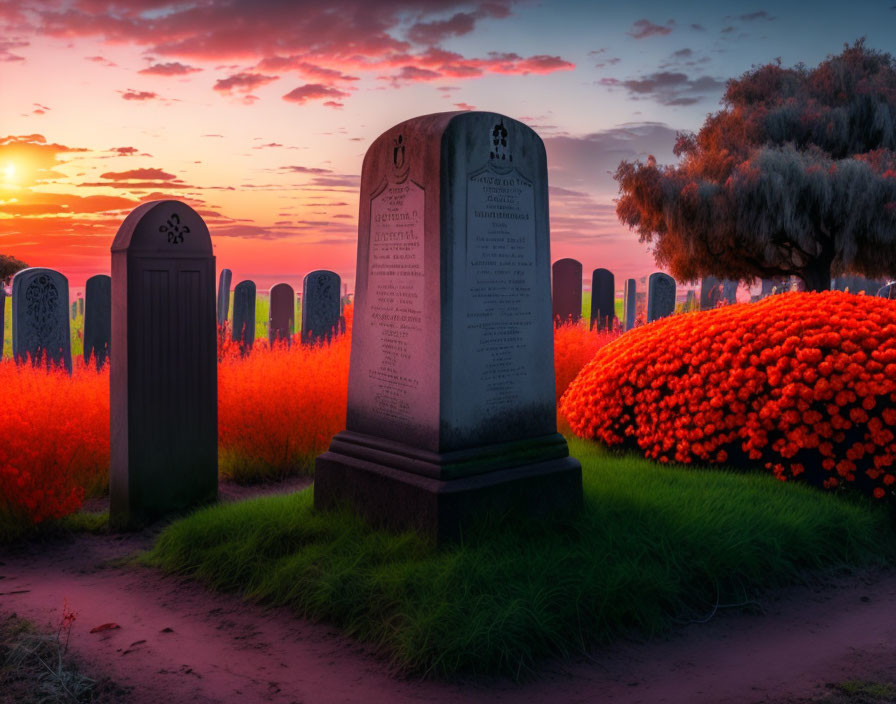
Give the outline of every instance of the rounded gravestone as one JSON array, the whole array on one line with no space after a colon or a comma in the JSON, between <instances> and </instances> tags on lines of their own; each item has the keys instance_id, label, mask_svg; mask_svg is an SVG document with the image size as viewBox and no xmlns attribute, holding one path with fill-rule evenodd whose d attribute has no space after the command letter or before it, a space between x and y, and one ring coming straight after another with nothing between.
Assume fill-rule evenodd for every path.
<instances>
[{"instance_id":1,"label":"rounded gravestone","mask_svg":"<svg viewBox=\"0 0 896 704\"><path fill-rule=\"evenodd\" d=\"M111 277L107 275L95 275L87 280L85 287L85 312L83 338L83 351L85 364L93 357L97 370L101 369L109 357L111 345Z\"/></svg>"},{"instance_id":2,"label":"rounded gravestone","mask_svg":"<svg viewBox=\"0 0 896 704\"><path fill-rule=\"evenodd\" d=\"M676 291L675 280L670 276L661 272L657 272L650 275L648 283L647 321L648 323L673 314L675 309Z\"/></svg>"},{"instance_id":3,"label":"rounded gravestone","mask_svg":"<svg viewBox=\"0 0 896 704\"><path fill-rule=\"evenodd\" d=\"M229 308L230 304L230 289L232 278L232 271L226 268L221 270L219 278L216 307L216 317L218 326L223 326L228 319Z\"/></svg>"},{"instance_id":4,"label":"rounded gravestone","mask_svg":"<svg viewBox=\"0 0 896 704\"><path fill-rule=\"evenodd\" d=\"M217 375L216 352L215 261L208 229L200 216L186 204L173 200L146 202L130 213L121 225L112 246L112 347L110 389L111 419L110 523L117 528L134 527L170 513L178 513L217 499Z\"/></svg>"},{"instance_id":5,"label":"rounded gravestone","mask_svg":"<svg viewBox=\"0 0 896 704\"><path fill-rule=\"evenodd\" d=\"M631 330L635 325L637 310L637 301L636 280L631 278L626 281L624 292L624 327L625 331Z\"/></svg>"},{"instance_id":6,"label":"rounded gravestone","mask_svg":"<svg viewBox=\"0 0 896 704\"><path fill-rule=\"evenodd\" d=\"M278 341L285 342L290 346L294 332L295 308L295 296L293 288L285 283L280 283L271 288L270 293L269 332L269 342L272 346Z\"/></svg>"},{"instance_id":7,"label":"rounded gravestone","mask_svg":"<svg viewBox=\"0 0 896 704\"><path fill-rule=\"evenodd\" d=\"M233 293L233 318L232 339L238 343L243 355L248 354L254 344L255 334L255 320L256 286L251 279L237 283Z\"/></svg>"},{"instance_id":8,"label":"rounded gravestone","mask_svg":"<svg viewBox=\"0 0 896 704\"><path fill-rule=\"evenodd\" d=\"M592 279L592 299L589 329L612 330L615 322L615 279L613 273L603 267L593 270Z\"/></svg>"},{"instance_id":9,"label":"rounded gravestone","mask_svg":"<svg viewBox=\"0 0 896 704\"><path fill-rule=\"evenodd\" d=\"M318 270L305 275L303 282L301 335L303 344L307 344L330 339L338 328L341 310L340 291L340 276L334 272L326 270Z\"/></svg>"},{"instance_id":10,"label":"rounded gravestone","mask_svg":"<svg viewBox=\"0 0 896 704\"><path fill-rule=\"evenodd\" d=\"M555 325L580 321L582 313L582 264L575 259L565 258L554 262L552 269L552 311Z\"/></svg>"},{"instance_id":11,"label":"rounded gravestone","mask_svg":"<svg viewBox=\"0 0 896 704\"><path fill-rule=\"evenodd\" d=\"M61 365L71 374L72 369L69 312L68 280L64 275L52 269L36 267L19 271L13 279L12 300L12 339L13 357L17 363L23 363L29 358L34 366L42 362L48 366Z\"/></svg>"}]
</instances>

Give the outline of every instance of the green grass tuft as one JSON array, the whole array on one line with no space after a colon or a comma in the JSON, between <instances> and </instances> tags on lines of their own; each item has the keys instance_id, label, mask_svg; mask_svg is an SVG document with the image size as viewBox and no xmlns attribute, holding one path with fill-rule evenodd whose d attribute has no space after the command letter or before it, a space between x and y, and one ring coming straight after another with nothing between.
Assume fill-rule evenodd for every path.
<instances>
[{"instance_id":1,"label":"green grass tuft","mask_svg":"<svg viewBox=\"0 0 896 704\"><path fill-rule=\"evenodd\" d=\"M312 508L312 490L208 508L168 527L144 561L168 571L191 575L220 590L238 592L251 600L288 606L301 616L338 623L349 635L369 643L405 672L441 676L476 672L521 677L543 657L571 654L633 631L647 636L663 632L684 620L706 617L719 605L743 602L764 588L801 581L806 570L885 563L896 558L893 529L883 508L862 500L844 501L803 486L783 484L766 476L659 466L632 456L614 456L589 443L572 439L571 450L584 466L585 509L557 526L533 521L498 531L440 551L411 533L396 535L372 530L348 513L318 514Z\"/></svg>"}]
</instances>

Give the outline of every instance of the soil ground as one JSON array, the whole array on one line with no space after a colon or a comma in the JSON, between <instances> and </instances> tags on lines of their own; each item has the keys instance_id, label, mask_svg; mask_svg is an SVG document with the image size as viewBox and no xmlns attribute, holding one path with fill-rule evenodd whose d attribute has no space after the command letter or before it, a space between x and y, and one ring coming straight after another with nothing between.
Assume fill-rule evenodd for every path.
<instances>
[{"instance_id":1,"label":"soil ground","mask_svg":"<svg viewBox=\"0 0 896 704\"><path fill-rule=\"evenodd\" d=\"M705 623L685 625L671 637L644 642L622 641L572 660L544 663L534 677L522 684L502 679L449 682L401 678L365 647L341 635L336 627L308 622L283 609L248 604L234 596L211 592L198 583L130 564L124 559L151 545L157 530L125 535L81 535L34 543L0 554L0 618L13 613L55 632L65 601L77 614L68 648L87 675L110 680L122 688L121 704L193 704L270 702L274 704L456 702L495 704L503 702L617 702L621 704L712 704L881 702L887 699L846 696L831 685L851 680L896 683L896 570L872 570L831 576L810 585L766 593L748 610L721 610ZM224 485L221 496L232 499L284 489L280 487L241 488ZM293 480L288 489L301 488L308 480ZM105 623L115 625L92 633Z\"/></svg>"}]
</instances>

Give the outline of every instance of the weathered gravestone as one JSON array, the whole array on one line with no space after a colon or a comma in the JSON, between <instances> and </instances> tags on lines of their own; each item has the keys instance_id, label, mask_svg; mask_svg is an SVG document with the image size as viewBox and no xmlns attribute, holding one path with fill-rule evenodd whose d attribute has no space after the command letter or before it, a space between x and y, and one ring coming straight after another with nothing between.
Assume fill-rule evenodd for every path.
<instances>
[{"instance_id":1,"label":"weathered gravestone","mask_svg":"<svg viewBox=\"0 0 896 704\"><path fill-rule=\"evenodd\" d=\"M71 307L71 319L74 320L77 318L77 304L76 302L72 302Z\"/></svg>"},{"instance_id":2,"label":"weathered gravestone","mask_svg":"<svg viewBox=\"0 0 896 704\"><path fill-rule=\"evenodd\" d=\"M355 308L348 393L347 430L335 436L328 452L317 458L313 499L318 510L349 505L373 523L401 529L413 528L439 542L458 538L467 526L487 515L568 513L582 504L581 468L556 430L546 160L542 141L529 127L496 113L468 112L427 115L399 124L381 135L368 150L363 163Z\"/></svg>"},{"instance_id":3,"label":"weathered gravestone","mask_svg":"<svg viewBox=\"0 0 896 704\"><path fill-rule=\"evenodd\" d=\"M289 284L281 283L275 285L270 291L269 332L269 343L273 346L276 341L284 341L290 346L294 332L295 308L295 296L293 288Z\"/></svg>"},{"instance_id":4,"label":"weathered gravestone","mask_svg":"<svg viewBox=\"0 0 896 704\"><path fill-rule=\"evenodd\" d=\"M217 425L215 263L209 232L201 217L188 205L172 199L145 203L133 210L123 222L112 245L112 346L110 390L112 426L111 433L110 523L116 528L132 528L158 517L216 500L217 492Z\"/></svg>"},{"instance_id":5,"label":"weathered gravestone","mask_svg":"<svg viewBox=\"0 0 896 704\"><path fill-rule=\"evenodd\" d=\"M552 311L555 325L580 321L582 314L582 264L576 260L568 258L555 261L552 267Z\"/></svg>"},{"instance_id":6,"label":"weathered gravestone","mask_svg":"<svg viewBox=\"0 0 896 704\"><path fill-rule=\"evenodd\" d=\"M325 270L317 270L306 275L303 282L301 335L302 343L308 344L324 340L330 340L338 330L341 310L340 293L340 276L334 272Z\"/></svg>"},{"instance_id":7,"label":"weathered gravestone","mask_svg":"<svg viewBox=\"0 0 896 704\"><path fill-rule=\"evenodd\" d=\"M614 275L608 269L601 268L593 270L592 281L592 297L589 329L608 330L612 330L615 320L615 282Z\"/></svg>"},{"instance_id":8,"label":"weathered gravestone","mask_svg":"<svg viewBox=\"0 0 896 704\"><path fill-rule=\"evenodd\" d=\"M84 298L79 296L77 300L78 310L78 314L83 316L84 314Z\"/></svg>"},{"instance_id":9,"label":"weathered gravestone","mask_svg":"<svg viewBox=\"0 0 896 704\"><path fill-rule=\"evenodd\" d=\"M691 311L696 310L697 303L696 298L696 294L694 290L688 290L686 296L686 300L685 304L686 310Z\"/></svg>"},{"instance_id":10,"label":"weathered gravestone","mask_svg":"<svg viewBox=\"0 0 896 704\"><path fill-rule=\"evenodd\" d=\"M647 322L651 322L673 314L675 309L676 293L676 285L674 279L665 273L657 272L650 275L648 283Z\"/></svg>"},{"instance_id":11,"label":"weathered gravestone","mask_svg":"<svg viewBox=\"0 0 896 704\"><path fill-rule=\"evenodd\" d=\"M5 302L6 298L6 289L1 279L0 282L0 362L3 362L3 352L5 336L5 310L6 306Z\"/></svg>"},{"instance_id":12,"label":"weathered gravestone","mask_svg":"<svg viewBox=\"0 0 896 704\"><path fill-rule=\"evenodd\" d=\"M733 304L737 302L737 292L739 284L738 281L726 280L722 281L721 299L729 304Z\"/></svg>"},{"instance_id":13,"label":"weathered gravestone","mask_svg":"<svg viewBox=\"0 0 896 704\"><path fill-rule=\"evenodd\" d=\"M60 273L51 269L37 267L20 270L13 279L12 298L12 349L15 362L22 363L29 358L34 366L42 362L49 366L63 365L68 372L72 373L72 365L70 333L68 279Z\"/></svg>"},{"instance_id":14,"label":"weathered gravestone","mask_svg":"<svg viewBox=\"0 0 896 704\"><path fill-rule=\"evenodd\" d=\"M111 335L111 277L106 275L95 275L87 280L85 288L85 312L83 338L83 349L85 364L92 356L98 370L102 368L110 355Z\"/></svg>"},{"instance_id":15,"label":"weathered gravestone","mask_svg":"<svg viewBox=\"0 0 896 704\"><path fill-rule=\"evenodd\" d=\"M256 286L253 281L248 280L237 283L233 293L233 318L232 339L238 343L243 355L247 354L253 346L255 337L255 320Z\"/></svg>"},{"instance_id":16,"label":"weathered gravestone","mask_svg":"<svg viewBox=\"0 0 896 704\"><path fill-rule=\"evenodd\" d=\"M715 308L721 298L721 284L720 280L712 276L708 276L701 279L700 300L700 310L707 310Z\"/></svg>"},{"instance_id":17,"label":"weathered gravestone","mask_svg":"<svg viewBox=\"0 0 896 704\"><path fill-rule=\"evenodd\" d=\"M220 274L217 294L216 313L217 326L223 326L228 319L230 303L230 289L232 278L232 271L226 268L221 270Z\"/></svg>"},{"instance_id":18,"label":"weathered gravestone","mask_svg":"<svg viewBox=\"0 0 896 704\"><path fill-rule=\"evenodd\" d=\"M637 312L636 305L636 280L631 278L626 281L624 292L624 327L625 331L631 330L635 325Z\"/></svg>"}]
</instances>

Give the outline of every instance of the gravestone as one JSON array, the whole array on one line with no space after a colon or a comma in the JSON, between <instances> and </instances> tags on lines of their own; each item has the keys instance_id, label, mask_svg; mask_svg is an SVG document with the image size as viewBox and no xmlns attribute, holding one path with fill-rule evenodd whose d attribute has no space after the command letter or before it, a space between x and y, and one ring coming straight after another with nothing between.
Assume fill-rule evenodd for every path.
<instances>
[{"instance_id":1,"label":"gravestone","mask_svg":"<svg viewBox=\"0 0 896 704\"><path fill-rule=\"evenodd\" d=\"M208 229L200 216L190 206L172 199L144 203L131 212L121 225L112 245L112 346L110 387L111 419L110 524L117 529L137 527L156 518L214 501L217 496L217 423L215 261Z\"/></svg>"},{"instance_id":2,"label":"gravestone","mask_svg":"<svg viewBox=\"0 0 896 704\"><path fill-rule=\"evenodd\" d=\"M111 334L111 277L106 275L95 275L87 280L85 288L85 310L83 340L83 352L86 364L92 356L98 370L104 366L110 354Z\"/></svg>"},{"instance_id":3,"label":"gravestone","mask_svg":"<svg viewBox=\"0 0 896 704\"><path fill-rule=\"evenodd\" d=\"M726 280L722 281L721 299L729 304L733 304L737 302L738 281Z\"/></svg>"},{"instance_id":4,"label":"gravestone","mask_svg":"<svg viewBox=\"0 0 896 704\"><path fill-rule=\"evenodd\" d=\"M624 327L625 331L631 330L635 325L637 312L636 307L636 280L631 278L626 281L624 292Z\"/></svg>"},{"instance_id":5,"label":"gravestone","mask_svg":"<svg viewBox=\"0 0 896 704\"><path fill-rule=\"evenodd\" d=\"M233 316L232 339L239 344L242 354L246 356L254 344L255 334L255 320L256 286L253 281L247 280L237 283L233 293Z\"/></svg>"},{"instance_id":6,"label":"gravestone","mask_svg":"<svg viewBox=\"0 0 896 704\"><path fill-rule=\"evenodd\" d=\"M686 300L685 306L687 311L691 311L696 310L696 295L694 290L688 290Z\"/></svg>"},{"instance_id":7,"label":"gravestone","mask_svg":"<svg viewBox=\"0 0 896 704\"><path fill-rule=\"evenodd\" d=\"M703 278L701 282L700 299L700 310L707 310L715 308L721 298L721 284L720 280L712 276L708 276Z\"/></svg>"},{"instance_id":8,"label":"gravestone","mask_svg":"<svg viewBox=\"0 0 896 704\"><path fill-rule=\"evenodd\" d=\"M648 283L647 323L672 315L675 309L676 293L676 285L674 279L665 273L657 272L650 275Z\"/></svg>"},{"instance_id":9,"label":"gravestone","mask_svg":"<svg viewBox=\"0 0 896 704\"><path fill-rule=\"evenodd\" d=\"M278 341L284 341L290 346L294 332L295 308L295 297L293 288L289 284L281 283L274 286L270 291L269 336L269 342L272 346Z\"/></svg>"},{"instance_id":10,"label":"gravestone","mask_svg":"<svg viewBox=\"0 0 896 704\"><path fill-rule=\"evenodd\" d=\"M6 298L6 290L2 281L0 281L0 362L3 362L3 354L5 335L5 310L6 306L5 302Z\"/></svg>"},{"instance_id":11,"label":"gravestone","mask_svg":"<svg viewBox=\"0 0 896 704\"><path fill-rule=\"evenodd\" d=\"M72 302L71 307L71 319L74 320L77 318L77 304L76 302Z\"/></svg>"},{"instance_id":12,"label":"gravestone","mask_svg":"<svg viewBox=\"0 0 896 704\"><path fill-rule=\"evenodd\" d=\"M83 316L84 314L84 298L79 296L77 300L78 310L78 314Z\"/></svg>"},{"instance_id":13,"label":"gravestone","mask_svg":"<svg viewBox=\"0 0 896 704\"><path fill-rule=\"evenodd\" d=\"M72 371L68 290L68 280L63 274L51 269L37 267L20 270L13 279L12 298L12 349L15 362L22 363L29 358L34 366L42 360L48 366L63 365L70 375Z\"/></svg>"},{"instance_id":14,"label":"gravestone","mask_svg":"<svg viewBox=\"0 0 896 704\"><path fill-rule=\"evenodd\" d=\"M524 124L491 112L429 114L394 126L374 142L363 159L357 273L346 430L334 436L330 449L316 460L314 507L324 510L348 504L373 524L416 530L438 542L454 540L482 516L568 514L582 504L581 468L556 430L546 159L542 140Z\"/></svg>"},{"instance_id":15,"label":"gravestone","mask_svg":"<svg viewBox=\"0 0 896 704\"><path fill-rule=\"evenodd\" d=\"M318 270L305 275L303 282L301 336L303 344L310 344L324 340L330 340L338 329L341 310L340 287L340 277L334 271Z\"/></svg>"},{"instance_id":16,"label":"gravestone","mask_svg":"<svg viewBox=\"0 0 896 704\"><path fill-rule=\"evenodd\" d=\"M771 278L762 278L761 281L761 291L759 295L761 299L773 295L777 283L777 279Z\"/></svg>"},{"instance_id":17,"label":"gravestone","mask_svg":"<svg viewBox=\"0 0 896 704\"><path fill-rule=\"evenodd\" d=\"M219 327L224 325L228 319L230 303L230 289L232 277L232 271L226 268L221 270L219 278L216 307L216 320Z\"/></svg>"},{"instance_id":18,"label":"gravestone","mask_svg":"<svg viewBox=\"0 0 896 704\"><path fill-rule=\"evenodd\" d=\"M878 297L889 299L896 299L896 282L892 282L888 283L884 283L877 291L874 295Z\"/></svg>"},{"instance_id":19,"label":"gravestone","mask_svg":"<svg viewBox=\"0 0 896 704\"><path fill-rule=\"evenodd\" d=\"M608 330L612 330L615 322L615 281L613 273L603 267L593 270L592 281L592 297L589 329Z\"/></svg>"},{"instance_id":20,"label":"gravestone","mask_svg":"<svg viewBox=\"0 0 896 704\"><path fill-rule=\"evenodd\" d=\"M555 262L552 268L552 311L555 325L571 322L577 322L581 319L582 311L582 264L576 260L566 257Z\"/></svg>"}]
</instances>

